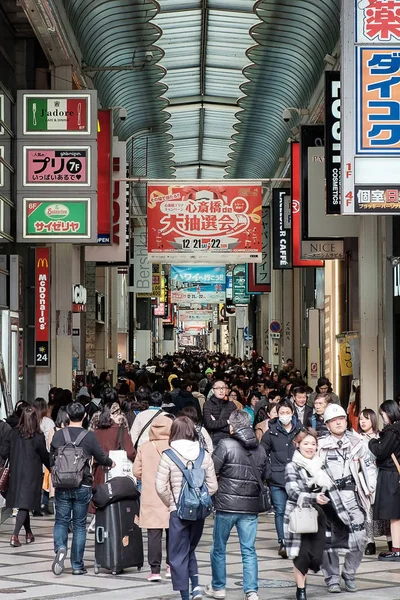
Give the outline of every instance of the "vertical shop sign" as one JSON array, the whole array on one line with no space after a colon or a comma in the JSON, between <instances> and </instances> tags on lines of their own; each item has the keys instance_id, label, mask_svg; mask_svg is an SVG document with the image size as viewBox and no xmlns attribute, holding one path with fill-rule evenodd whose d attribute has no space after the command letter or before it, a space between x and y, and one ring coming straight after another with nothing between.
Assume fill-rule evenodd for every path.
<instances>
[{"instance_id":1,"label":"vertical shop sign","mask_svg":"<svg viewBox=\"0 0 400 600\"><path fill-rule=\"evenodd\" d=\"M301 215L300 173L300 146L299 142L292 142L291 149L291 164L292 170L291 174L292 190L292 245L293 267L319 267L323 266L323 261L317 260L305 260L301 259L302 222Z\"/></svg>"},{"instance_id":2,"label":"vertical shop sign","mask_svg":"<svg viewBox=\"0 0 400 600\"><path fill-rule=\"evenodd\" d=\"M35 248L35 291L36 295L35 316L35 365L38 367L46 367L50 366L50 269L50 248Z\"/></svg>"},{"instance_id":3,"label":"vertical shop sign","mask_svg":"<svg viewBox=\"0 0 400 600\"><path fill-rule=\"evenodd\" d=\"M134 242L134 254L133 258L134 284L132 290L129 290L136 293L138 297L142 297L148 298L152 296L152 265L149 263L147 251L147 232L145 227L134 228L133 244Z\"/></svg>"},{"instance_id":4,"label":"vertical shop sign","mask_svg":"<svg viewBox=\"0 0 400 600\"><path fill-rule=\"evenodd\" d=\"M112 160L111 156L112 140L112 110L98 110L98 135L97 139L98 149L98 202L97 225L97 240L99 244L111 244L111 197L112 193L111 176L111 168Z\"/></svg>"},{"instance_id":5,"label":"vertical shop sign","mask_svg":"<svg viewBox=\"0 0 400 600\"><path fill-rule=\"evenodd\" d=\"M248 263L248 275L247 279L248 291L252 293L262 293L271 291L271 279L270 230L270 207L265 205L262 209L262 263Z\"/></svg>"},{"instance_id":6,"label":"vertical shop sign","mask_svg":"<svg viewBox=\"0 0 400 600\"><path fill-rule=\"evenodd\" d=\"M250 296L246 292L246 268L245 264L241 264L235 266L233 270L233 301L235 305L244 305L249 304L250 300Z\"/></svg>"},{"instance_id":7,"label":"vertical shop sign","mask_svg":"<svg viewBox=\"0 0 400 600\"><path fill-rule=\"evenodd\" d=\"M272 207L273 213L272 217L273 219L273 269L277 270L282 269L292 269L292 234L291 230L290 197L290 190L287 188L274 188L273 193L273 203Z\"/></svg>"},{"instance_id":8,"label":"vertical shop sign","mask_svg":"<svg viewBox=\"0 0 400 600\"><path fill-rule=\"evenodd\" d=\"M340 214L341 198L341 126L340 105L341 101L340 94L340 71L327 71L325 74L325 166L326 188L326 213L330 215L335 215Z\"/></svg>"}]
</instances>

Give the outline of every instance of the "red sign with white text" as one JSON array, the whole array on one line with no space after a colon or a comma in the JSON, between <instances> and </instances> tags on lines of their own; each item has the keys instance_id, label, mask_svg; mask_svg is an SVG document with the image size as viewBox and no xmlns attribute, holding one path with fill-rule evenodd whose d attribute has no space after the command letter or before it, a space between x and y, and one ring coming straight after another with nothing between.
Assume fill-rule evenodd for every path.
<instances>
[{"instance_id":1,"label":"red sign with white text","mask_svg":"<svg viewBox=\"0 0 400 600\"><path fill-rule=\"evenodd\" d=\"M111 184L111 170L112 166L111 159L112 127L112 110L98 110L98 135L97 139L98 147L98 189L97 230L97 242L100 244L111 244L111 195L112 191Z\"/></svg>"},{"instance_id":2,"label":"red sign with white text","mask_svg":"<svg viewBox=\"0 0 400 600\"><path fill-rule=\"evenodd\" d=\"M50 344L50 248L35 248L35 293L36 297L35 314L35 337L36 341L35 354L35 363L37 367L48 367L50 364L49 350Z\"/></svg>"},{"instance_id":3,"label":"red sign with white text","mask_svg":"<svg viewBox=\"0 0 400 600\"><path fill-rule=\"evenodd\" d=\"M164 184L148 183L148 244L149 260L166 263L176 262L180 264L194 262L208 264L235 262L257 263L262 261L262 191L261 184L253 183L242 185L238 182L226 185L194 182L184 185L171 181Z\"/></svg>"},{"instance_id":4,"label":"red sign with white text","mask_svg":"<svg viewBox=\"0 0 400 600\"><path fill-rule=\"evenodd\" d=\"M293 263L293 267L320 267L324 266L324 262L320 260L309 260L301 259L301 243L302 239L301 230L301 205L300 182L300 142L292 142L291 147L291 175L292 197L291 208L292 224L292 241Z\"/></svg>"}]
</instances>

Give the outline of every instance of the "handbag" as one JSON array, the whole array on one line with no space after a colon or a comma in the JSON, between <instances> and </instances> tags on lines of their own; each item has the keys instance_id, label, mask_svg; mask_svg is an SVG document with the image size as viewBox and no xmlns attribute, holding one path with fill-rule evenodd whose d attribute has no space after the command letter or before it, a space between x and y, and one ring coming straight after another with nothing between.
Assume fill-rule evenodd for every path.
<instances>
[{"instance_id":1,"label":"handbag","mask_svg":"<svg viewBox=\"0 0 400 600\"><path fill-rule=\"evenodd\" d=\"M260 473L254 460L254 458L251 452L248 452L247 455L252 468L255 475L260 489L259 498L259 504L258 513L267 512L271 509L271 501L269 487L262 481Z\"/></svg>"},{"instance_id":2,"label":"handbag","mask_svg":"<svg viewBox=\"0 0 400 600\"><path fill-rule=\"evenodd\" d=\"M399 476L400 476L400 465L398 460L394 453L393 454L392 452L391 457L397 469ZM399 478L399 486L400 484L400 477Z\"/></svg>"},{"instance_id":3,"label":"handbag","mask_svg":"<svg viewBox=\"0 0 400 600\"><path fill-rule=\"evenodd\" d=\"M296 506L289 516L289 524L288 529L290 533L299 534L318 533L318 513L316 509L312 507L303 507L302 502L297 506Z\"/></svg>"},{"instance_id":4,"label":"handbag","mask_svg":"<svg viewBox=\"0 0 400 600\"><path fill-rule=\"evenodd\" d=\"M2 467L0 467L0 493L3 493L7 491L8 487L9 478L10 472L9 467L9 463L8 459L7 459Z\"/></svg>"},{"instance_id":5,"label":"handbag","mask_svg":"<svg viewBox=\"0 0 400 600\"><path fill-rule=\"evenodd\" d=\"M124 428L121 426L118 431L115 447L121 449L113 450L109 451L109 456L115 463L116 466L112 468L106 472L105 481L107 482L113 478L118 477L130 477L134 479L132 472L132 462L127 458L127 454L124 448Z\"/></svg>"}]
</instances>

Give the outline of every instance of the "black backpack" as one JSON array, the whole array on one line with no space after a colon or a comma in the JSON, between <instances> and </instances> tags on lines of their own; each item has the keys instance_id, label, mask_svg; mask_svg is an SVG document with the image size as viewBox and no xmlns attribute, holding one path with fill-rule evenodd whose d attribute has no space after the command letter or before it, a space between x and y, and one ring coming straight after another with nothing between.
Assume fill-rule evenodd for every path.
<instances>
[{"instance_id":1,"label":"black backpack","mask_svg":"<svg viewBox=\"0 0 400 600\"><path fill-rule=\"evenodd\" d=\"M84 450L80 445L83 439L88 435L88 431L82 431L74 442L72 442L68 426L60 431L64 432L63 433L65 444L56 449L54 457L54 464L51 470L52 482L55 489L71 489L78 488L81 484L83 479L85 468L89 458L85 455Z\"/></svg>"}]
</instances>

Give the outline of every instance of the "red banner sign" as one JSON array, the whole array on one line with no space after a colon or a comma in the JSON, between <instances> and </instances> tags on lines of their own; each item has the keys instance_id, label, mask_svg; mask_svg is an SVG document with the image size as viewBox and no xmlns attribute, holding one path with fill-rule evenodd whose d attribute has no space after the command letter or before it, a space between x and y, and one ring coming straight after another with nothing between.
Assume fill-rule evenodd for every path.
<instances>
[{"instance_id":1,"label":"red banner sign","mask_svg":"<svg viewBox=\"0 0 400 600\"><path fill-rule=\"evenodd\" d=\"M98 193L97 240L99 244L111 244L111 169L112 168L111 159L112 127L112 110L98 110L98 136L97 140L98 146Z\"/></svg>"},{"instance_id":2,"label":"red banner sign","mask_svg":"<svg viewBox=\"0 0 400 600\"><path fill-rule=\"evenodd\" d=\"M205 264L233 262L246 262L250 263L261 262L262 256L262 229L261 225L262 193L261 185L256 182L244 186L239 183L222 185L202 184L195 182L182 185L171 181L161 185L148 183L148 251L150 261L167 262L190 263L203 260Z\"/></svg>"},{"instance_id":3,"label":"red banner sign","mask_svg":"<svg viewBox=\"0 0 400 600\"><path fill-rule=\"evenodd\" d=\"M35 285L36 291L35 323L36 341L35 363L37 367L48 367L50 363L49 349L50 347L50 248L36 248L35 253Z\"/></svg>"},{"instance_id":4,"label":"red banner sign","mask_svg":"<svg viewBox=\"0 0 400 600\"><path fill-rule=\"evenodd\" d=\"M292 238L293 260L293 267L320 267L324 266L324 262L320 260L307 260L301 259L301 243L302 239L301 230L301 205L300 182L300 142L292 142L291 149L291 165L292 173L291 177L292 189Z\"/></svg>"}]
</instances>

